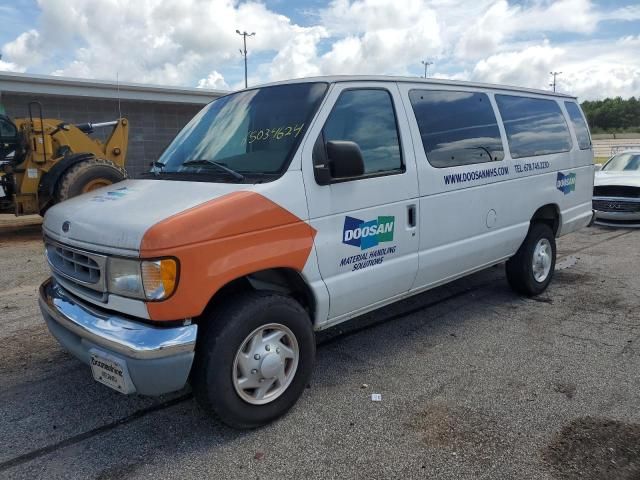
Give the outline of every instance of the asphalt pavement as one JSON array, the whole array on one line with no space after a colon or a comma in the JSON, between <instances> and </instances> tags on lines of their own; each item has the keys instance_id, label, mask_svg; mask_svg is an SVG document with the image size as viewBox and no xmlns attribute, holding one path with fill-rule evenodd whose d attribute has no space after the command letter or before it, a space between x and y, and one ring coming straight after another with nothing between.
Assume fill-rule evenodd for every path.
<instances>
[{"instance_id":1,"label":"asphalt pavement","mask_svg":"<svg viewBox=\"0 0 640 480\"><path fill-rule=\"evenodd\" d=\"M255 431L237 431L227 428L199 409L188 389L161 398L126 397L92 381L90 369L62 350L46 329L37 307L37 286L47 275L38 227L0 233L0 479L89 478L105 479L136 478L400 478L467 479L640 478L640 231L592 227L559 239L558 267L549 290L533 300L516 295L507 287L503 266L497 266L318 334L317 362L312 382L294 409L281 420ZM370 400L373 393L381 394L380 402Z\"/></svg>"}]
</instances>

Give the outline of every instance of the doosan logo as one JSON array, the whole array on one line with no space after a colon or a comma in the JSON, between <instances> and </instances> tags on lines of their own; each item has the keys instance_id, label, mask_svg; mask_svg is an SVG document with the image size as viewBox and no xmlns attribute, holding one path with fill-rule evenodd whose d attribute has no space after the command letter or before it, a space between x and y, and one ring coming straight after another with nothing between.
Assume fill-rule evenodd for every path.
<instances>
[{"instance_id":1,"label":"doosan logo","mask_svg":"<svg viewBox=\"0 0 640 480\"><path fill-rule=\"evenodd\" d=\"M342 242L345 244L359 247L363 250L376 246L380 243L393 241L395 216L380 216L373 220L365 221L355 218L347 216L344 221L343 236Z\"/></svg>"},{"instance_id":2,"label":"doosan logo","mask_svg":"<svg viewBox=\"0 0 640 480\"><path fill-rule=\"evenodd\" d=\"M575 191L576 177L576 173L564 174L558 171L556 185L557 189L564 193L566 195L571 192Z\"/></svg>"}]
</instances>

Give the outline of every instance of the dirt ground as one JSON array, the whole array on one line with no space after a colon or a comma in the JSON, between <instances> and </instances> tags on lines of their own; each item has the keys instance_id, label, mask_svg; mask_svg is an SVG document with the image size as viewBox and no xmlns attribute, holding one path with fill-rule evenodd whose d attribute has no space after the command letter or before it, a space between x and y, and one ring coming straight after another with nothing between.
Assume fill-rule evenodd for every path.
<instances>
[{"instance_id":1,"label":"dirt ground","mask_svg":"<svg viewBox=\"0 0 640 480\"><path fill-rule=\"evenodd\" d=\"M193 401L189 389L159 398L120 395L92 381L90 369L62 350L46 329L37 307L37 287L47 276L38 222L0 230L0 478L32 479L37 478L278 478L597 479L640 479L640 231L591 228L560 238L556 275L548 291L534 299L521 298L508 289L501 265L386 308L318 335L317 366L310 387L287 417L255 431L234 431L209 418ZM371 393L381 393L382 402L371 402Z\"/></svg>"}]
</instances>

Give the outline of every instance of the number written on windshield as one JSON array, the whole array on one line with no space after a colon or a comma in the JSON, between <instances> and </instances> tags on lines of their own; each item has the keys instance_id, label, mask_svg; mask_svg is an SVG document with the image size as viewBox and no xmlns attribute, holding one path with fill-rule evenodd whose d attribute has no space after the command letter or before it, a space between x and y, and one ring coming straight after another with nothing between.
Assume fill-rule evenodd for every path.
<instances>
[{"instance_id":1,"label":"number written on windshield","mask_svg":"<svg viewBox=\"0 0 640 480\"><path fill-rule=\"evenodd\" d=\"M280 140L291 135L295 138L299 135L305 124L295 125L269 129L253 130L248 133L248 143L250 144L257 141L265 141L270 139L275 140Z\"/></svg>"}]
</instances>

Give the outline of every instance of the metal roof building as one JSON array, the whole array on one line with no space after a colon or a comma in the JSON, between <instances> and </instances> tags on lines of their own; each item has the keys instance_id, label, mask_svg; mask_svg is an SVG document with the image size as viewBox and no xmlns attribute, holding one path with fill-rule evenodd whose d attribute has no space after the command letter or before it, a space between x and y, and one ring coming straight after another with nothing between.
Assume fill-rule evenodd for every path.
<instances>
[{"instance_id":1,"label":"metal roof building","mask_svg":"<svg viewBox=\"0 0 640 480\"><path fill-rule=\"evenodd\" d=\"M3 106L7 115L14 118L27 116L29 101L39 101L42 105L44 118L56 118L73 123L110 121L118 118L119 112L130 121L129 148L127 158L127 169L132 177L147 169L150 162L154 161L179 130L206 104L228 92L188 87L170 87L144 84L81 79L8 72L0 72L0 114Z\"/></svg>"}]
</instances>

